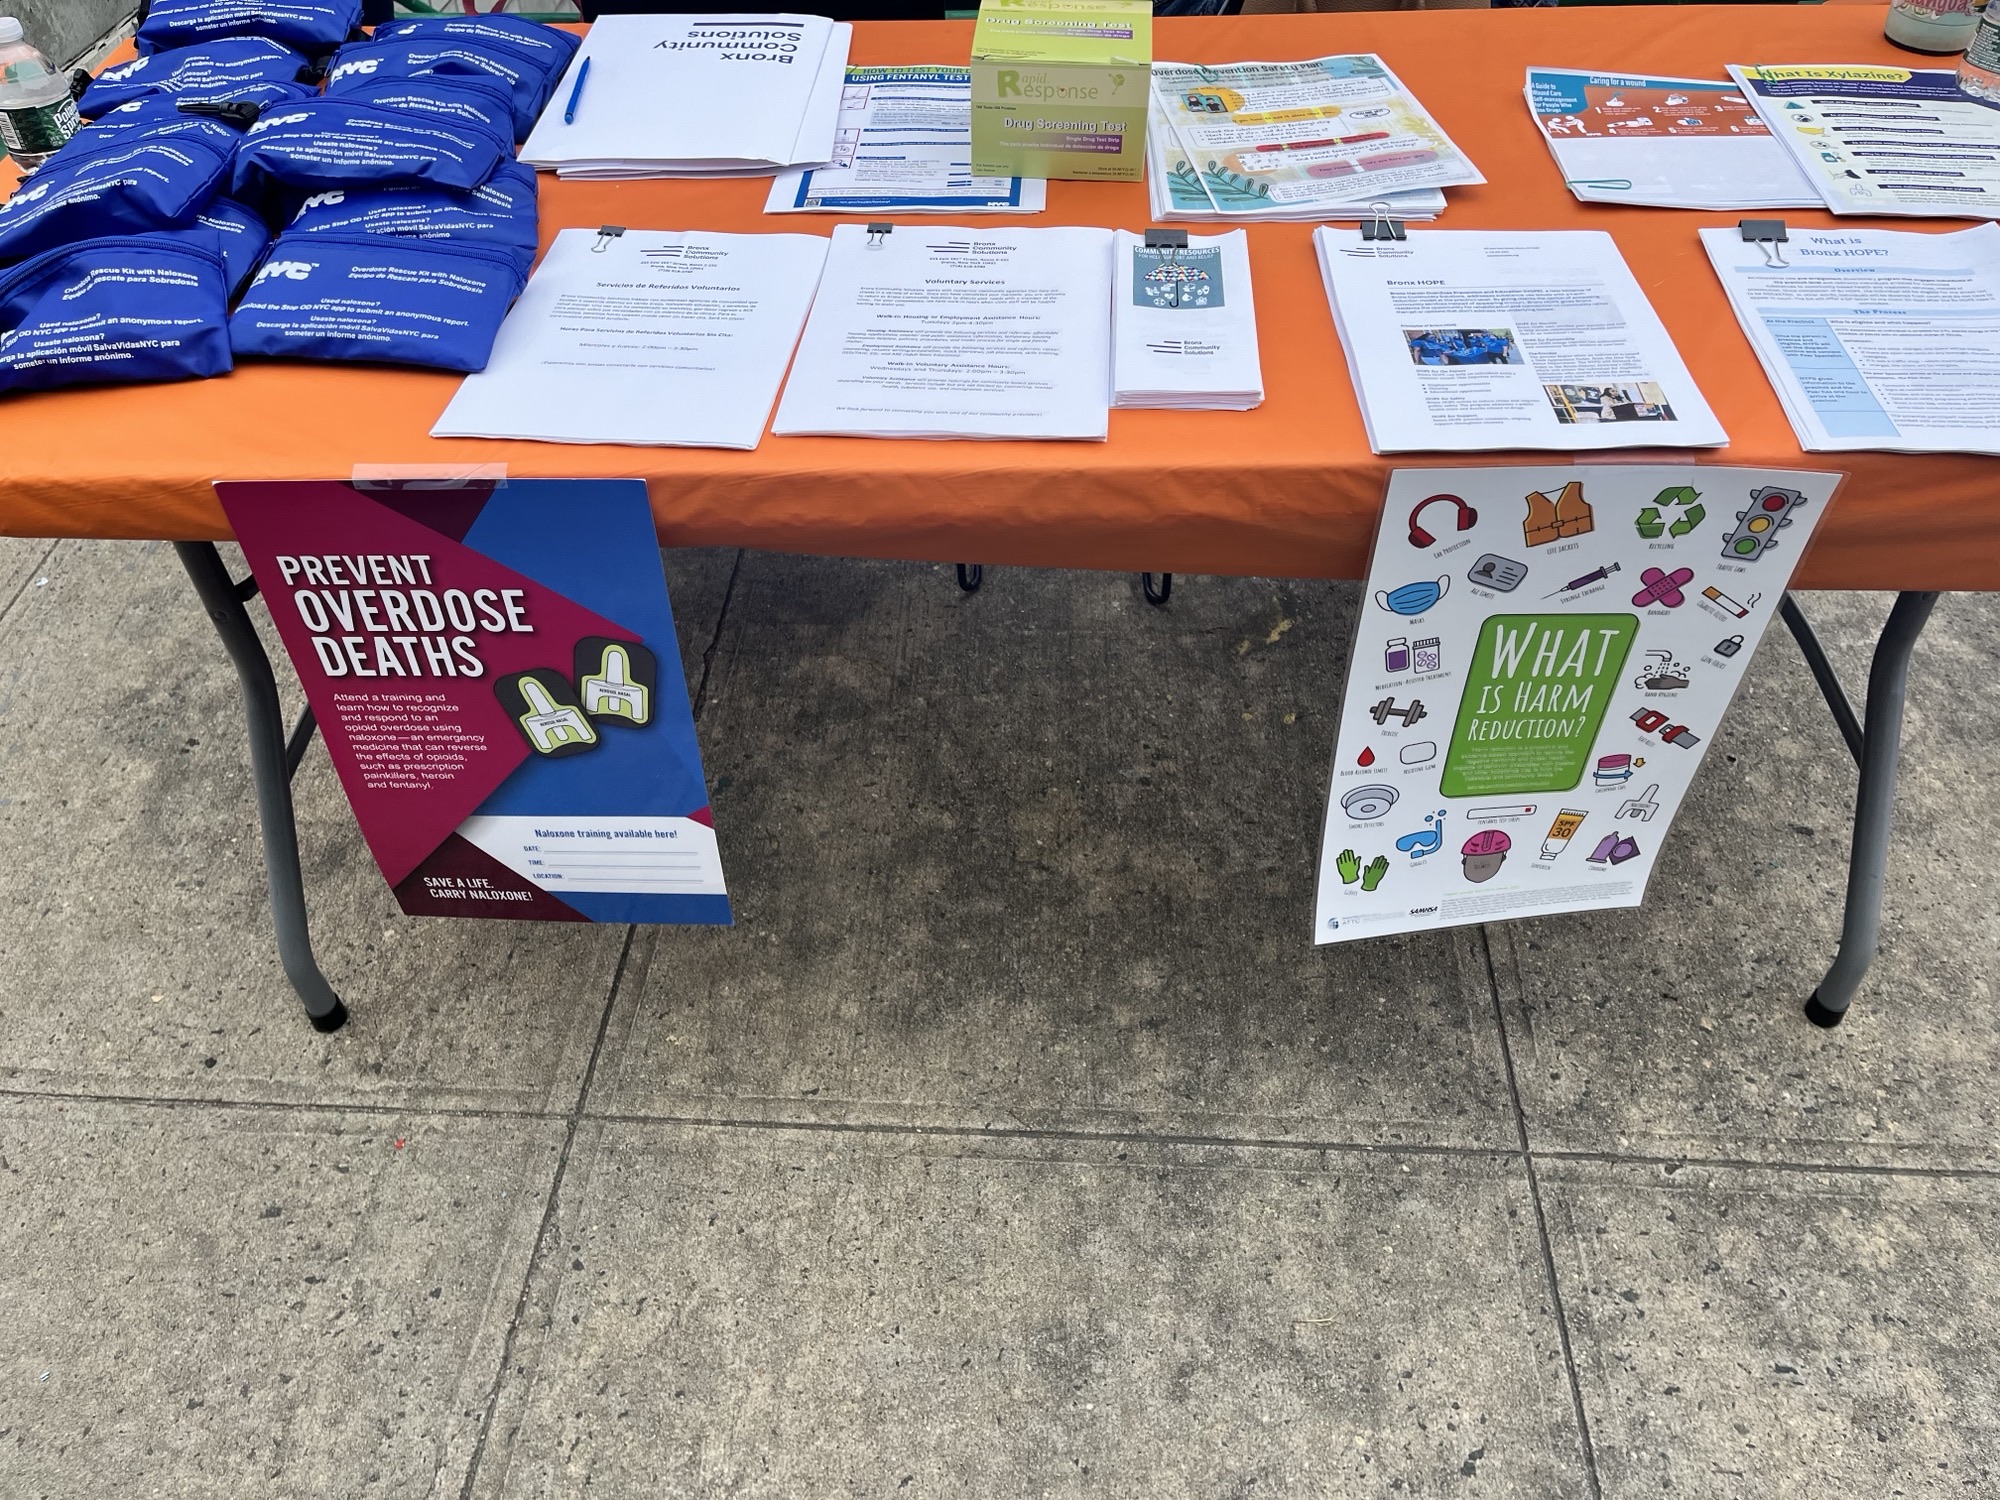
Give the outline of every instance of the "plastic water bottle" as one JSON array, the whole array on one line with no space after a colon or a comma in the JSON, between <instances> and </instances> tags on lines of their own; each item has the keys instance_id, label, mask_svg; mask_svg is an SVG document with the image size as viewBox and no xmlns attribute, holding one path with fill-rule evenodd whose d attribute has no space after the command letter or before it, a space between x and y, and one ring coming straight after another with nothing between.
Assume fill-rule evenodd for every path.
<instances>
[{"instance_id":1,"label":"plastic water bottle","mask_svg":"<svg viewBox=\"0 0 2000 1500\"><path fill-rule=\"evenodd\" d=\"M1885 19L1885 35L1890 42L1908 50L1937 55L1951 55L1964 50L1976 29L1983 0L1893 0Z\"/></svg>"},{"instance_id":2,"label":"plastic water bottle","mask_svg":"<svg viewBox=\"0 0 2000 1500\"><path fill-rule=\"evenodd\" d=\"M35 170L78 133L81 124L67 76L57 71L39 51L25 41L22 23L16 18L0 15L0 142L25 172Z\"/></svg>"},{"instance_id":3,"label":"plastic water bottle","mask_svg":"<svg viewBox=\"0 0 2000 1500\"><path fill-rule=\"evenodd\" d=\"M1990 2L1960 64L1957 75L1958 86L1963 93L2000 104L2000 7Z\"/></svg>"}]
</instances>

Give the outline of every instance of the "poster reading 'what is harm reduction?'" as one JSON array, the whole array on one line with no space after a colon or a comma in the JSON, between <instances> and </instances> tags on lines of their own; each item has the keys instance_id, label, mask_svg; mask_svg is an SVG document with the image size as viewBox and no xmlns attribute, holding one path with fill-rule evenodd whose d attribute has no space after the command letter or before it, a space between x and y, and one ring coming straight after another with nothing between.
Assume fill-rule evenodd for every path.
<instances>
[{"instance_id":1,"label":"poster reading 'what is harm reduction?'","mask_svg":"<svg viewBox=\"0 0 2000 1500\"><path fill-rule=\"evenodd\" d=\"M1665 835L1841 475L1697 465L1552 465L1394 471L1374 546L1343 705L1318 878L1316 941L1330 942L1494 920L1639 905Z\"/></svg>"},{"instance_id":2,"label":"poster reading 'what is harm reduction?'","mask_svg":"<svg viewBox=\"0 0 2000 1500\"><path fill-rule=\"evenodd\" d=\"M732 920L645 482L637 480L507 480L450 488L329 481L217 483L217 491L277 625L369 846L407 914L567 921L725 924Z\"/></svg>"}]
</instances>

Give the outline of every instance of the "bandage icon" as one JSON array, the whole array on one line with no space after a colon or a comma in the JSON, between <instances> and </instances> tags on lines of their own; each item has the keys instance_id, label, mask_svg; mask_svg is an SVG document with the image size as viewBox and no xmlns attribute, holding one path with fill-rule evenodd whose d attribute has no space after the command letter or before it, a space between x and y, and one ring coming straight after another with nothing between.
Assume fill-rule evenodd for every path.
<instances>
[{"instance_id":1,"label":"bandage icon","mask_svg":"<svg viewBox=\"0 0 2000 1500\"><path fill-rule=\"evenodd\" d=\"M524 675L519 679L518 690L529 711L519 717L519 722L533 747L540 753L549 754L571 745L592 745L598 737L581 710L558 703L543 684L533 677Z\"/></svg>"},{"instance_id":2,"label":"bandage icon","mask_svg":"<svg viewBox=\"0 0 2000 1500\"><path fill-rule=\"evenodd\" d=\"M612 643L604 646L598 672L580 677L579 686L584 711L590 715L622 718L636 725L646 724L650 716L650 695L646 687L636 681L629 650L624 644Z\"/></svg>"}]
</instances>

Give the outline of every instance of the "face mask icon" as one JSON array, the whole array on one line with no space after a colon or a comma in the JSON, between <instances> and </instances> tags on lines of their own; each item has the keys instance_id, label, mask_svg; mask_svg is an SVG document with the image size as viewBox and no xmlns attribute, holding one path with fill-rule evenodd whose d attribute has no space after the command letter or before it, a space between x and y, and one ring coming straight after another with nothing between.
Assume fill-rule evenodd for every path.
<instances>
[{"instance_id":1,"label":"face mask icon","mask_svg":"<svg viewBox=\"0 0 2000 1500\"><path fill-rule=\"evenodd\" d=\"M1423 580L1405 584L1391 591L1377 593L1375 597L1379 606L1395 614L1406 616L1420 615L1444 596L1448 589L1451 578L1447 575L1434 580Z\"/></svg>"},{"instance_id":2,"label":"face mask icon","mask_svg":"<svg viewBox=\"0 0 2000 1500\"><path fill-rule=\"evenodd\" d=\"M599 737L562 674L546 668L502 676L495 684L495 692L532 750L542 756L563 756L595 749Z\"/></svg>"},{"instance_id":3,"label":"face mask icon","mask_svg":"<svg viewBox=\"0 0 2000 1500\"><path fill-rule=\"evenodd\" d=\"M650 718L653 675L651 653L641 646L615 641L589 642L579 644L577 682L584 712L594 717L617 720L637 726L646 724Z\"/></svg>"}]
</instances>

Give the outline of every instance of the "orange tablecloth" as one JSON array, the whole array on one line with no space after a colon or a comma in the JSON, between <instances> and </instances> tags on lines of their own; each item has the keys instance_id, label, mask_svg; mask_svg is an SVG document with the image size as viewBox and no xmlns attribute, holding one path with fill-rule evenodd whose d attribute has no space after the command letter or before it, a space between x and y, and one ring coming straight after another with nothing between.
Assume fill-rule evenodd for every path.
<instances>
[{"instance_id":1,"label":"orange tablecloth","mask_svg":"<svg viewBox=\"0 0 2000 1500\"><path fill-rule=\"evenodd\" d=\"M947 561L1283 576L1359 577L1390 467L1535 461L1534 455L1371 456L1314 260L1308 225L1250 228L1268 401L1254 413L1113 412L1108 444L905 442L768 437L754 453L432 440L426 433L457 385L453 375L358 367L252 364L210 382L53 393L0 400L0 535L194 539L229 535L208 483L215 478L346 478L357 464L505 463L514 476L645 476L663 542ZM1450 189L1446 228L1602 227L1612 232L1733 440L1702 461L1838 469L1851 475L1800 572L1804 587L2000 589L2000 459L1875 453L1803 455L1700 247L1695 230L1738 215L1580 205L1567 193L1521 99L1527 64L1722 77L1724 62L1910 60L1883 41L1881 8L1763 5L1271 16L1159 22L1156 55L1177 60L1289 59L1372 49L1384 56L1489 176L1486 187ZM763 216L766 181L565 184L543 177L543 242L566 225L830 232L832 215ZM968 56L970 22L870 23L856 27L854 63L952 62ZM1018 223L1145 226L1144 185L1055 182L1047 214ZM1792 222L1828 223L1830 216L1793 210Z\"/></svg>"}]
</instances>

